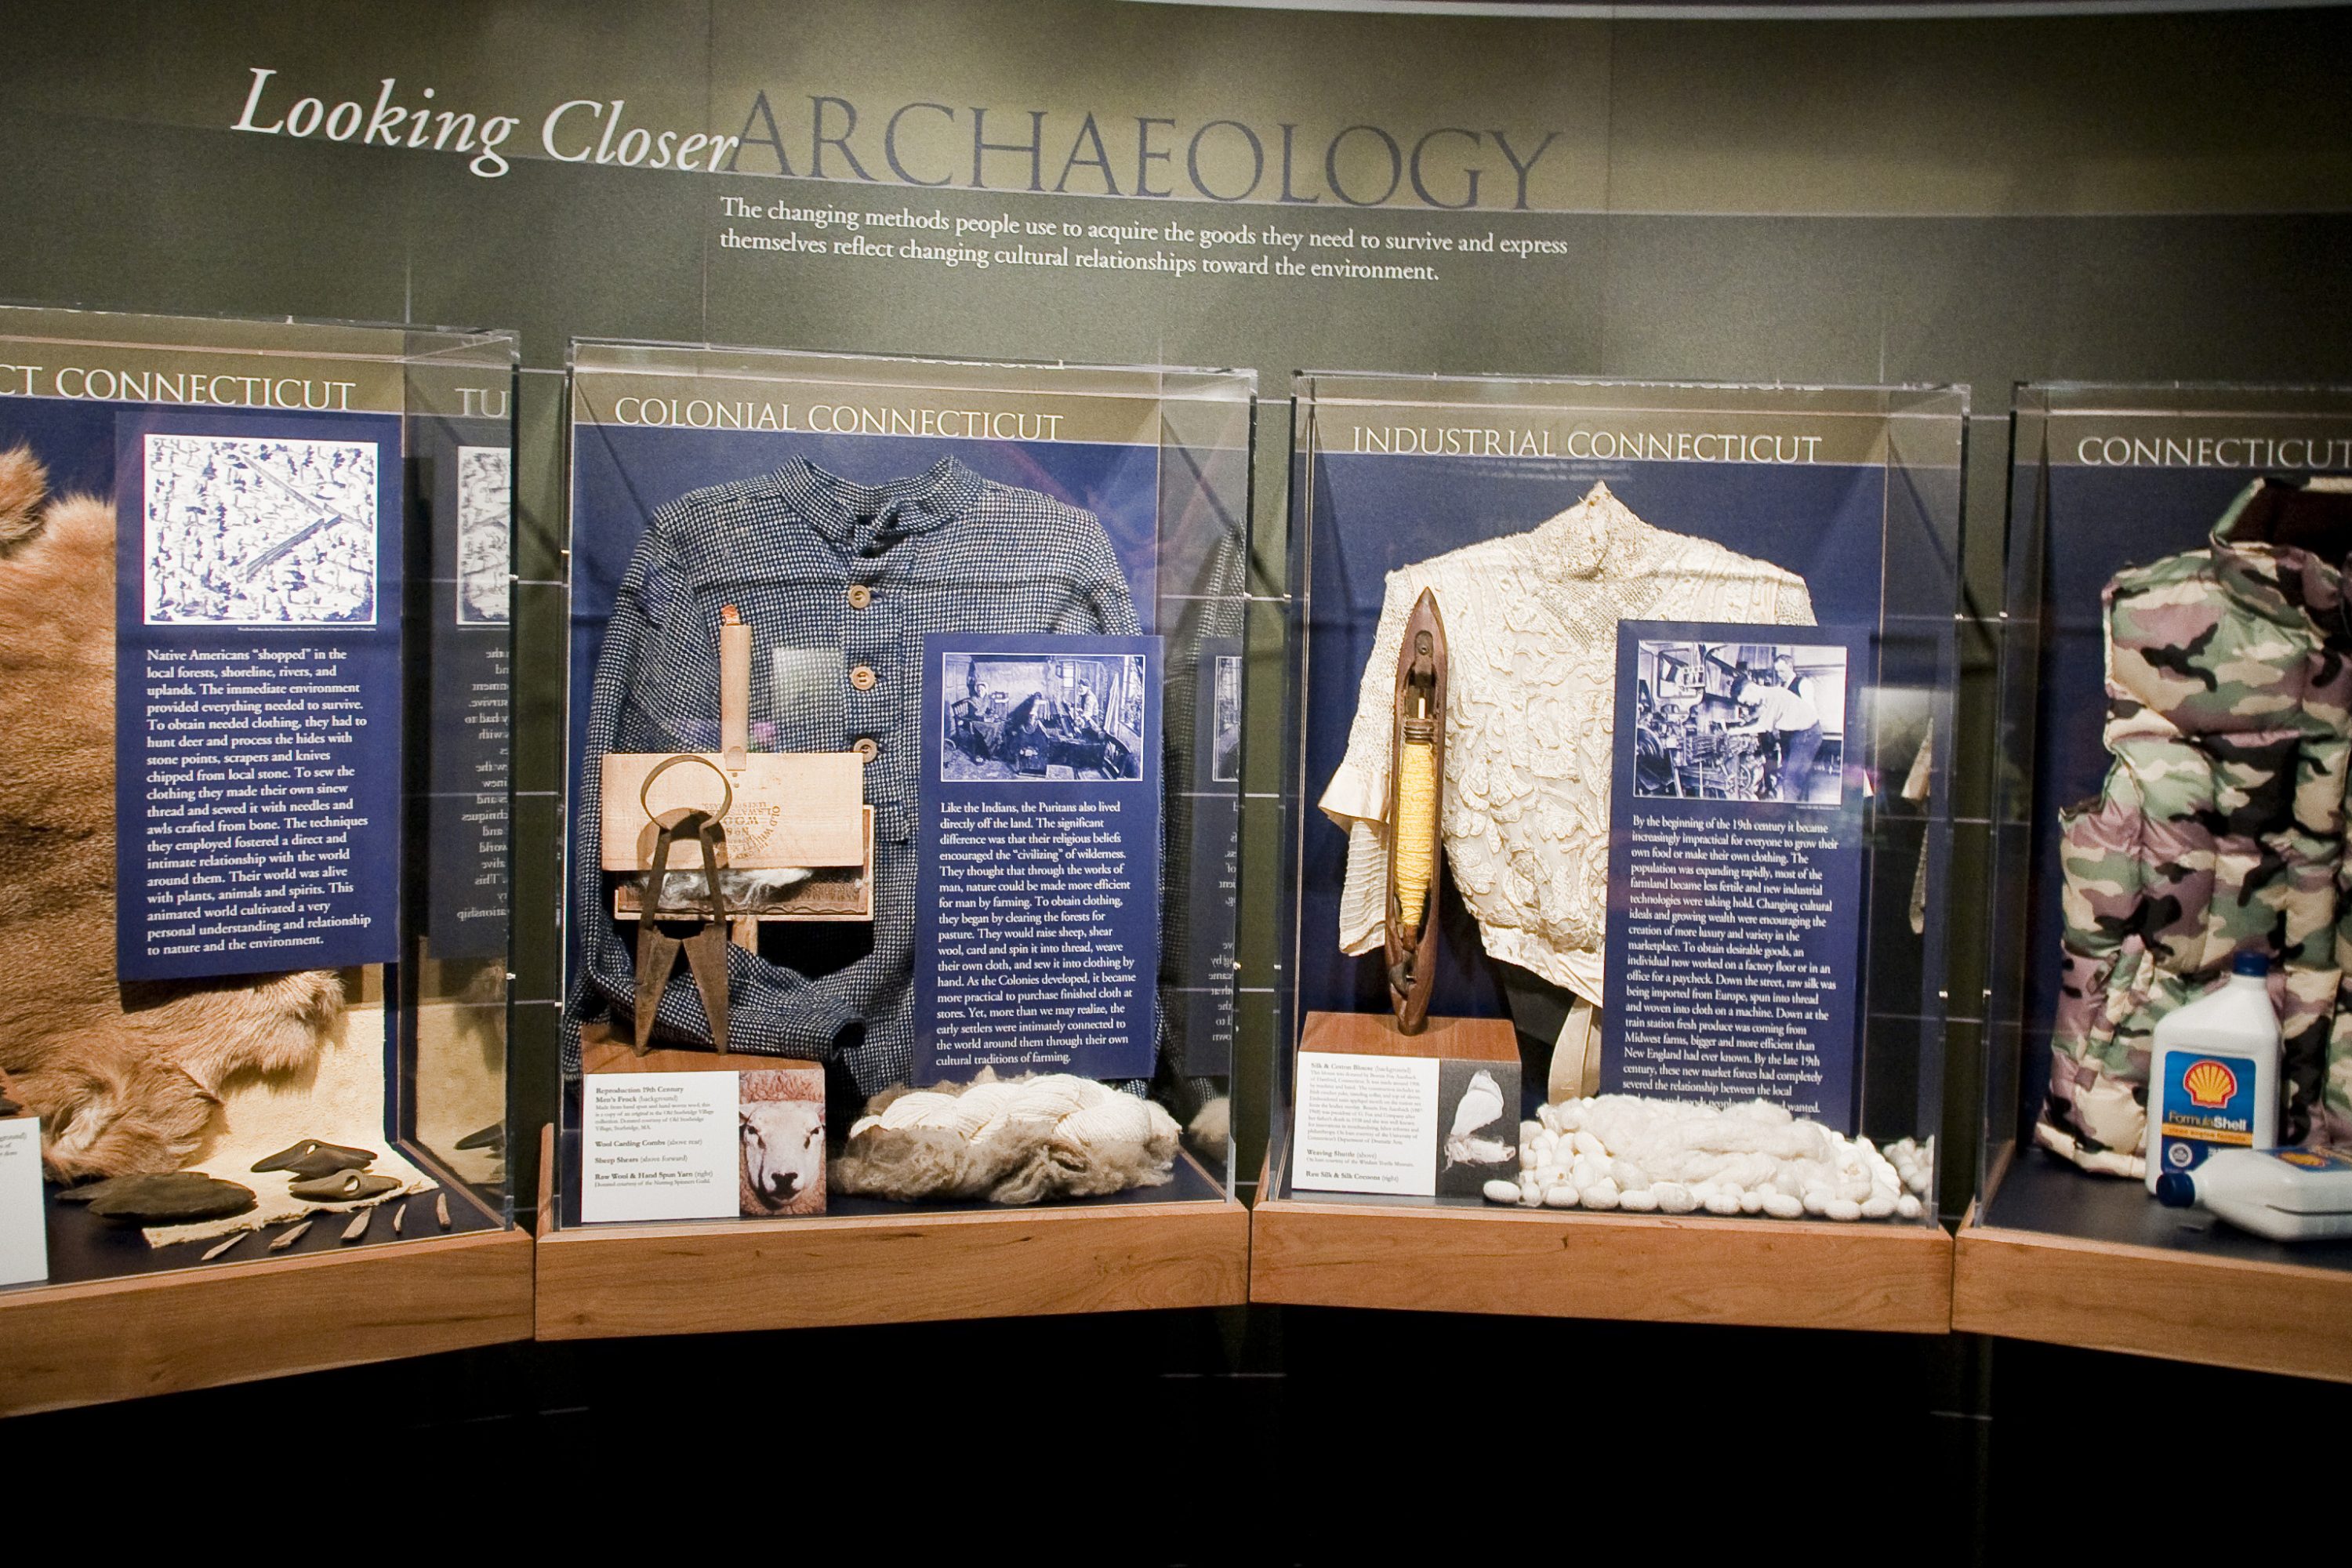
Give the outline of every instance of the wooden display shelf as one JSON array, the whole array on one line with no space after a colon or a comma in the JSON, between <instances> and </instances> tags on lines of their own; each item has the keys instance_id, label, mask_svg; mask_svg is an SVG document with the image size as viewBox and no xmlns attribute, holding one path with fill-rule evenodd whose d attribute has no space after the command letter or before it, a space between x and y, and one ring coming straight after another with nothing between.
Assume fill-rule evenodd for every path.
<instances>
[{"instance_id":1,"label":"wooden display shelf","mask_svg":"<svg viewBox=\"0 0 2352 1568\"><path fill-rule=\"evenodd\" d=\"M354 1248L0 1292L0 1415L14 1415L152 1395L527 1340L532 1333L533 1249L530 1233L518 1227L380 1243Z\"/></svg>"},{"instance_id":2,"label":"wooden display shelf","mask_svg":"<svg viewBox=\"0 0 2352 1568\"><path fill-rule=\"evenodd\" d=\"M1964 1331L2219 1366L2352 1383L2352 1271L2188 1252L1979 1224L1973 1205L1958 1237L1953 1294L1953 1328Z\"/></svg>"},{"instance_id":3,"label":"wooden display shelf","mask_svg":"<svg viewBox=\"0 0 2352 1568\"><path fill-rule=\"evenodd\" d=\"M1247 1300L1250 1227L1247 1208L1233 1199L1065 1205L877 1217L837 1216L557 1227L551 1185L554 1160L551 1139L542 1155L541 1221L538 1241L537 1335L545 1341L1239 1305Z\"/></svg>"},{"instance_id":4,"label":"wooden display shelf","mask_svg":"<svg viewBox=\"0 0 2352 1568\"><path fill-rule=\"evenodd\" d=\"M1261 1198L1253 1214L1251 1300L1263 1303L1942 1334L1949 1330L1953 1243L1942 1228L1918 1224L1839 1223L1328 1201L1298 1195ZM1261 1193L1278 1193L1279 1163L1272 1160Z\"/></svg>"}]
</instances>

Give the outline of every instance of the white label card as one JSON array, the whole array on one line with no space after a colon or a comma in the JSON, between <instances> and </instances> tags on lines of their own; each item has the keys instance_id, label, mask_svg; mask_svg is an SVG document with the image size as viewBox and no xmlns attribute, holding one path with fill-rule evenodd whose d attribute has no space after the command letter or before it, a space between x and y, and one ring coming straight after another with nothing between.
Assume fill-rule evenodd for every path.
<instances>
[{"instance_id":1,"label":"white label card","mask_svg":"<svg viewBox=\"0 0 2352 1568\"><path fill-rule=\"evenodd\" d=\"M1433 1195L1436 1190L1438 1094L1441 1063L1435 1058L1315 1052L1299 1056L1293 1185L1300 1189Z\"/></svg>"},{"instance_id":2,"label":"white label card","mask_svg":"<svg viewBox=\"0 0 2352 1568\"><path fill-rule=\"evenodd\" d=\"M735 1217L739 1212L739 1174L740 1157L740 1074L722 1071L678 1073L597 1073L583 1079L583 1117L582 1215L588 1223Z\"/></svg>"},{"instance_id":3,"label":"white label card","mask_svg":"<svg viewBox=\"0 0 2352 1568\"><path fill-rule=\"evenodd\" d=\"M0 1286L42 1280L48 1277L40 1152L40 1123L38 1118L26 1117L0 1121Z\"/></svg>"}]
</instances>

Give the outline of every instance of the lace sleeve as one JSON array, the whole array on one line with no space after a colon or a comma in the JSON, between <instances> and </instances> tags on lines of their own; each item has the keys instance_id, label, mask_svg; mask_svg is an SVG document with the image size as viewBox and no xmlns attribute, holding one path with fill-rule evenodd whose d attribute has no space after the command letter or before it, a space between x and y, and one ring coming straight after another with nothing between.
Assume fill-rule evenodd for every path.
<instances>
[{"instance_id":1,"label":"lace sleeve","mask_svg":"<svg viewBox=\"0 0 2352 1568\"><path fill-rule=\"evenodd\" d=\"M1346 753L1319 800L1320 808L1345 830L1357 820L1379 822L1385 819L1392 728L1394 673L1404 626L1418 592L1401 571L1388 575L1374 641L1361 679Z\"/></svg>"},{"instance_id":2,"label":"lace sleeve","mask_svg":"<svg viewBox=\"0 0 2352 1568\"><path fill-rule=\"evenodd\" d=\"M1349 851L1339 920L1339 940L1342 952L1358 955L1385 942L1387 823L1395 666L1418 587L1401 571L1386 578L1381 617L1360 684L1346 755L1319 800L1320 808L1349 835Z\"/></svg>"}]
</instances>

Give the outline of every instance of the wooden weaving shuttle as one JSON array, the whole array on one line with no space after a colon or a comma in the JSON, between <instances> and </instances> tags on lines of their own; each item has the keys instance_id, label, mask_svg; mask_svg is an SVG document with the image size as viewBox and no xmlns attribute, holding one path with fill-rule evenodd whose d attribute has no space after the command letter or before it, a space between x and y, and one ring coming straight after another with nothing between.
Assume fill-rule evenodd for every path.
<instances>
[{"instance_id":1,"label":"wooden weaving shuttle","mask_svg":"<svg viewBox=\"0 0 2352 1568\"><path fill-rule=\"evenodd\" d=\"M1447 651L1442 615L1432 590L1420 594L1404 629L1397 666L1388 807L1390 836L1386 884L1386 971L1392 1009L1401 1033L1413 1036L1424 1028L1435 978L1437 897L1443 860L1442 817L1447 682Z\"/></svg>"}]
</instances>

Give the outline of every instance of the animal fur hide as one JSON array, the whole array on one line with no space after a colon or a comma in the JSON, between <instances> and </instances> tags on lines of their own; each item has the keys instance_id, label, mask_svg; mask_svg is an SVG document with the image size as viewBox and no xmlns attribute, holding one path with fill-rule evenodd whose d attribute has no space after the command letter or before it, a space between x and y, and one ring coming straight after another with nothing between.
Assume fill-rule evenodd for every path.
<instances>
[{"instance_id":1,"label":"animal fur hide","mask_svg":"<svg viewBox=\"0 0 2352 1568\"><path fill-rule=\"evenodd\" d=\"M999 1079L985 1069L972 1083L919 1090L895 1089L877 1095L849 1133L845 1152L832 1166L832 1182L841 1192L907 1201L983 1196L998 1204L1023 1205L1046 1198L1099 1195L1170 1182L1181 1129L1165 1110L1150 1100L1067 1074Z\"/></svg>"},{"instance_id":2,"label":"animal fur hide","mask_svg":"<svg viewBox=\"0 0 2352 1568\"><path fill-rule=\"evenodd\" d=\"M47 473L27 448L0 453L0 864L7 874L0 906L0 1065L12 1096L43 1119L45 1167L57 1181L176 1170L194 1152L227 1080L242 1071L279 1071L308 1064L343 1027L343 994L334 973L319 971L204 982L118 985L115 973L114 673L115 516L109 502L82 495L46 500Z\"/></svg>"}]
</instances>

